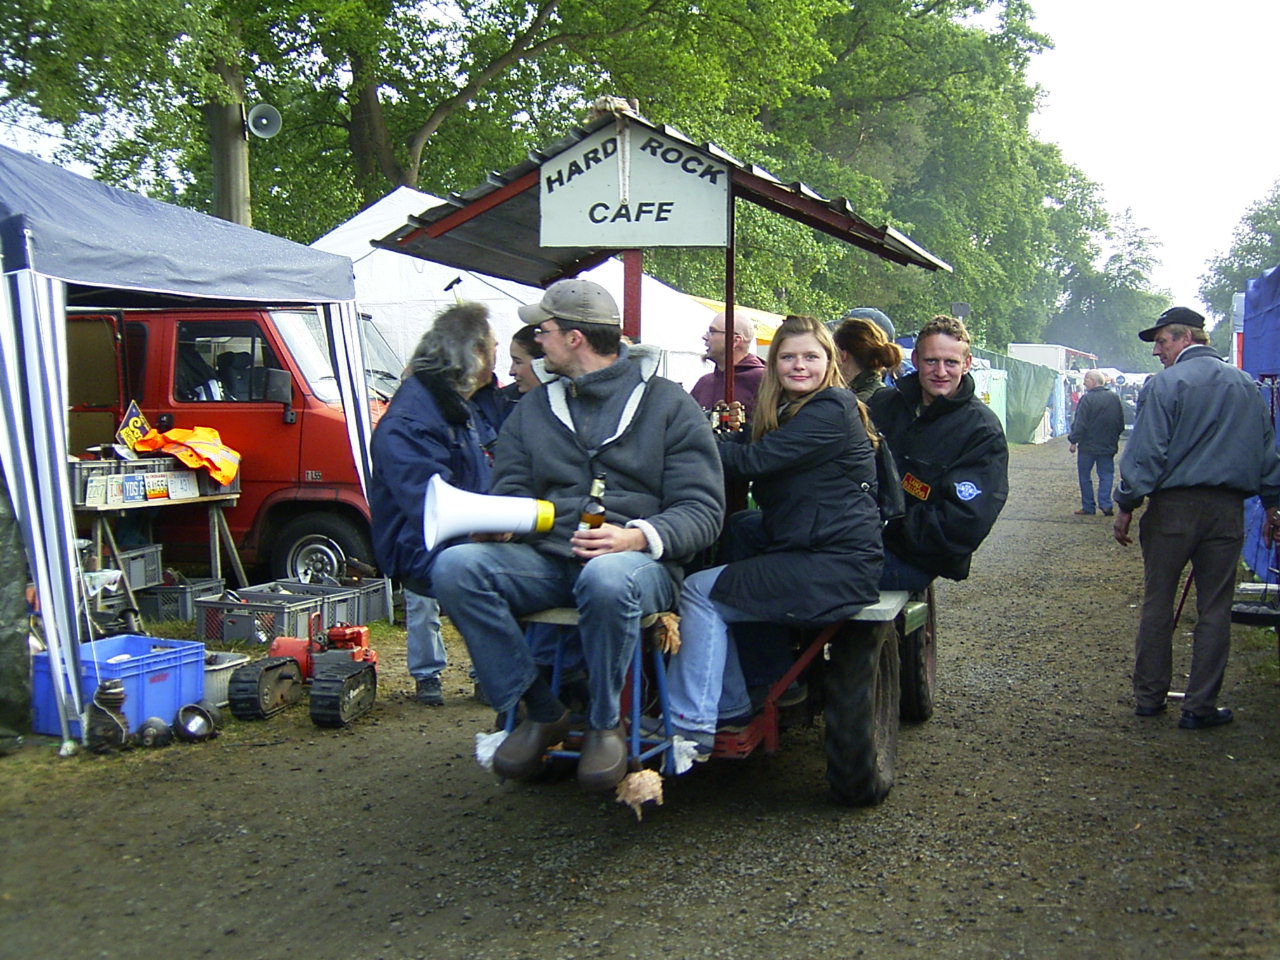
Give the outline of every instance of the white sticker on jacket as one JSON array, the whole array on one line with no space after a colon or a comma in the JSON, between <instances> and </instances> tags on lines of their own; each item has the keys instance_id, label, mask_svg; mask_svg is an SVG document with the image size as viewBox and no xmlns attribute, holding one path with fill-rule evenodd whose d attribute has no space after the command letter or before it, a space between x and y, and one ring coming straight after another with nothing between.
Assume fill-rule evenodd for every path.
<instances>
[{"instance_id":1,"label":"white sticker on jacket","mask_svg":"<svg viewBox=\"0 0 1280 960\"><path fill-rule=\"evenodd\" d=\"M968 501L973 499L981 494L981 490L973 483L969 481L962 481L955 484L956 495L963 501Z\"/></svg>"}]
</instances>

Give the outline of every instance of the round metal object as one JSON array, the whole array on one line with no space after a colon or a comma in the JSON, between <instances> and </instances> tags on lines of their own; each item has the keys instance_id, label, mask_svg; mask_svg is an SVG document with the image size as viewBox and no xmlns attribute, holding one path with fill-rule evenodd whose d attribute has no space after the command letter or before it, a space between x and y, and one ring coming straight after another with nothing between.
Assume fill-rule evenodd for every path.
<instances>
[{"instance_id":1,"label":"round metal object","mask_svg":"<svg viewBox=\"0 0 1280 960\"><path fill-rule=\"evenodd\" d=\"M205 708L197 704L188 704L178 710L173 727L173 731L180 739L190 742L195 742L209 739L216 736L217 729L213 719Z\"/></svg>"},{"instance_id":2,"label":"round metal object","mask_svg":"<svg viewBox=\"0 0 1280 960\"><path fill-rule=\"evenodd\" d=\"M169 745L173 740L173 731L170 725L161 718L157 717L150 717L143 721L136 734L138 744L145 747L161 747Z\"/></svg>"}]
</instances>

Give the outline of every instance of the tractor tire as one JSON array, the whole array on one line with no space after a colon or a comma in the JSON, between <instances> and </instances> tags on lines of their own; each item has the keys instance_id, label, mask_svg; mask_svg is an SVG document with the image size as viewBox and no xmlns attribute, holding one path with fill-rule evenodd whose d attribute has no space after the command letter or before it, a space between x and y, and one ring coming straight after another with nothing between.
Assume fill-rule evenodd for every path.
<instances>
[{"instance_id":1,"label":"tractor tire","mask_svg":"<svg viewBox=\"0 0 1280 960\"><path fill-rule=\"evenodd\" d=\"M367 563L373 560L368 531L348 518L335 513L318 511L298 516L286 522L275 536L271 557L271 574L276 579L308 579L313 576L339 578L347 575L346 560L353 557Z\"/></svg>"},{"instance_id":2,"label":"tractor tire","mask_svg":"<svg viewBox=\"0 0 1280 960\"><path fill-rule=\"evenodd\" d=\"M849 622L829 644L829 659L824 665L825 700L824 717L828 783L837 802L852 806L870 806L882 802L893 785L899 724L900 689L897 634L892 623Z\"/></svg>"},{"instance_id":3,"label":"tractor tire","mask_svg":"<svg viewBox=\"0 0 1280 960\"><path fill-rule=\"evenodd\" d=\"M923 626L901 637L899 641L899 653L901 676L901 698L900 713L902 721L913 722L922 722L930 719L934 711L936 667L936 623L933 590L931 586L923 597L929 605L928 618Z\"/></svg>"}]
</instances>

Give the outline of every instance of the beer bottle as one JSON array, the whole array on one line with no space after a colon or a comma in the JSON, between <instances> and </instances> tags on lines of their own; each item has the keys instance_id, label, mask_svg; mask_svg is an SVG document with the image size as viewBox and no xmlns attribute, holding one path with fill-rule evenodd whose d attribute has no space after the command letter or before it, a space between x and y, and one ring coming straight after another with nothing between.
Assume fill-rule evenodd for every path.
<instances>
[{"instance_id":1,"label":"beer bottle","mask_svg":"<svg viewBox=\"0 0 1280 960\"><path fill-rule=\"evenodd\" d=\"M582 509L577 529L581 531L595 529L601 526L605 520L605 507L603 501L605 486L605 473L596 473L593 478L588 497Z\"/></svg>"}]
</instances>

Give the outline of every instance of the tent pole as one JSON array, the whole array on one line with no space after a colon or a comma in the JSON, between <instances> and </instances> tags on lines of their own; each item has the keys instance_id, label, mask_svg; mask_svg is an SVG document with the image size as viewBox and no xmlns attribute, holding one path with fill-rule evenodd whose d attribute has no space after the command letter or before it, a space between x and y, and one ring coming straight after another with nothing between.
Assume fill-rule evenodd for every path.
<instances>
[{"instance_id":1,"label":"tent pole","mask_svg":"<svg viewBox=\"0 0 1280 960\"><path fill-rule=\"evenodd\" d=\"M735 201L731 194L729 201L727 214L728 224L727 232L728 240L725 255L725 297L724 342L725 400L726 404L733 403L734 396L735 365L732 352L733 332L735 328L736 281L735 260Z\"/></svg>"}]
</instances>

